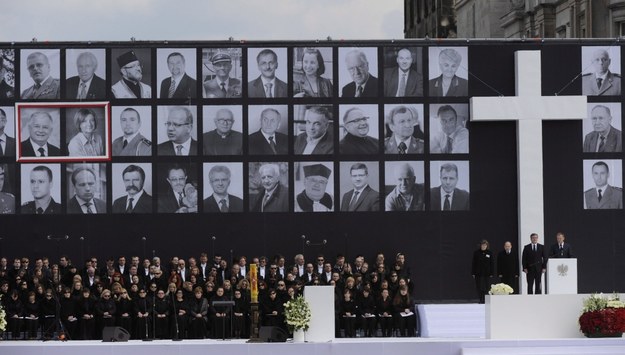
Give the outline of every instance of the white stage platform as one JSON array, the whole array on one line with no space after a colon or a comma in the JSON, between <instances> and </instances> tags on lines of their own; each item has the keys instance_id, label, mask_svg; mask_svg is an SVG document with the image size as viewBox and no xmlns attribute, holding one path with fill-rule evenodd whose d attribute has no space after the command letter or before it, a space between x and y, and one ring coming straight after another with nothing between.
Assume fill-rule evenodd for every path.
<instances>
[{"instance_id":1,"label":"white stage platform","mask_svg":"<svg viewBox=\"0 0 625 355\"><path fill-rule=\"evenodd\" d=\"M242 340L221 341L215 340L185 340L178 342L163 340L150 342L132 341L124 343L106 343L95 341L45 342L29 341L0 341L0 354L7 355L139 355L145 354L156 355L203 355L210 354L247 355L273 355L278 354L323 355L330 354L353 355L417 354L440 355L555 355L582 355L603 354L620 355L625 354L625 339L546 339L508 340L409 338L355 338L353 339L338 339L325 343L261 343L249 344Z\"/></svg>"}]
</instances>

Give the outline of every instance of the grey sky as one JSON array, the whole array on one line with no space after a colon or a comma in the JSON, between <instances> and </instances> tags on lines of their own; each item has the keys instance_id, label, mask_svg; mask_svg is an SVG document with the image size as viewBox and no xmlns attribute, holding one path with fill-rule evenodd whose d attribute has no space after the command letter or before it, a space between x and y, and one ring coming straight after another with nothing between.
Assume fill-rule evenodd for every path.
<instances>
[{"instance_id":1,"label":"grey sky","mask_svg":"<svg viewBox=\"0 0 625 355\"><path fill-rule=\"evenodd\" d=\"M403 39L403 0L315 0L311 1L295 0L228 0L222 1L206 0L22 0L4 2L0 17L1 28L0 41L29 41L34 37L40 41L125 41L133 37L139 40L225 40L231 36L238 40L304 40L325 39L328 35L335 39Z\"/></svg>"}]
</instances>

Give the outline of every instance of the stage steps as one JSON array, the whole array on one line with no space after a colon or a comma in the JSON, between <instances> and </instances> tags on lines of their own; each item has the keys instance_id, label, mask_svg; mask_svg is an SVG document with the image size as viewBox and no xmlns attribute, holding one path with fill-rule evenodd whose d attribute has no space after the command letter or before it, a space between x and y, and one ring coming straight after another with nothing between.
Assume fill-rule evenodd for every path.
<instances>
[{"instance_id":1,"label":"stage steps","mask_svg":"<svg viewBox=\"0 0 625 355\"><path fill-rule=\"evenodd\" d=\"M420 333L421 337L430 338L485 338L485 305L481 304L468 303L466 304L420 304L417 306L420 324Z\"/></svg>"}]
</instances>

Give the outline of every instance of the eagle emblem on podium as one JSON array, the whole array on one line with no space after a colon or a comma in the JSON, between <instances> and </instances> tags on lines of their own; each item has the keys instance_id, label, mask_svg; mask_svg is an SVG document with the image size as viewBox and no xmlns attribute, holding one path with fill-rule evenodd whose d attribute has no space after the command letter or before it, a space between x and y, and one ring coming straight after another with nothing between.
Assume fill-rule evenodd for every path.
<instances>
[{"instance_id":1,"label":"eagle emblem on podium","mask_svg":"<svg viewBox=\"0 0 625 355\"><path fill-rule=\"evenodd\" d=\"M557 270L559 274L559 276L563 276L563 277L567 276L568 270L569 269L568 265L562 264L557 266Z\"/></svg>"}]
</instances>

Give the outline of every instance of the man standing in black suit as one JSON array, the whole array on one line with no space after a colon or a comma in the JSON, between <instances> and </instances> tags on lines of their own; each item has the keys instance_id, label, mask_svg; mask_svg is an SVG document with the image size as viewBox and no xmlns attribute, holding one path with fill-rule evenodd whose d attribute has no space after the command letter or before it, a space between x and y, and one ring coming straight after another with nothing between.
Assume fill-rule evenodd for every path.
<instances>
[{"instance_id":1,"label":"man standing in black suit","mask_svg":"<svg viewBox=\"0 0 625 355\"><path fill-rule=\"evenodd\" d=\"M531 243L524 246L522 257L522 263L523 271L526 275L528 286L528 294L541 294L541 282L542 274L546 272L547 258L545 251L544 246L538 242L538 234L534 233L530 234Z\"/></svg>"},{"instance_id":2,"label":"man standing in black suit","mask_svg":"<svg viewBox=\"0 0 625 355\"><path fill-rule=\"evenodd\" d=\"M512 244L509 240L504 243L504 250L498 253L497 259L497 271L501 282L506 284L513 288L515 294L519 293L518 285L519 271L519 266L518 253L512 250Z\"/></svg>"},{"instance_id":3,"label":"man standing in black suit","mask_svg":"<svg viewBox=\"0 0 625 355\"><path fill-rule=\"evenodd\" d=\"M278 67L278 56L272 49L263 49L257 56L257 60L258 70L262 73L257 79L253 80L248 83L248 96L251 98L264 98L287 97L287 84L275 76L275 72Z\"/></svg>"},{"instance_id":4,"label":"man standing in black suit","mask_svg":"<svg viewBox=\"0 0 625 355\"><path fill-rule=\"evenodd\" d=\"M5 156L15 156L15 139L7 135L5 131L7 120L6 112L2 109L0 109L0 157Z\"/></svg>"},{"instance_id":5,"label":"man standing in black suit","mask_svg":"<svg viewBox=\"0 0 625 355\"><path fill-rule=\"evenodd\" d=\"M185 58L180 52L173 52L167 56L167 65L172 76L165 79L161 82L159 98L182 99L187 99L196 98L197 92L197 85L196 80L190 77L185 70Z\"/></svg>"},{"instance_id":6,"label":"man standing in black suit","mask_svg":"<svg viewBox=\"0 0 625 355\"><path fill-rule=\"evenodd\" d=\"M47 143L53 130L54 123L52 118L49 113L41 111L39 112L35 112L31 115L29 125L29 139L21 142L21 156L26 157L37 157L60 156L60 149L54 145Z\"/></svg>"},{"instance_id":7,"label":"man standing in black suit","mask_svg":"<svg viewBox=\"0 0 625 355\"><path fill-rule=\"evenodd\" d=\"M227 166L219 165L215 165L210 170L208 176L210 184L214 193L204 200L204 212L220 212L224 213L231 212L243 212L243 201L239 197L229 194L228 190L231 180L231 171Z\"/></svg>"},{"instance_id":8,"label":"man standing in black suit","mask_svg":"<svg viewBox=\"0 0 625 355\"><path fill-rule=\"evenodd\" d=\"M354 49L347 52L345 60L347 69L350 74L353 81L346 85L342 89L342 97L375 97L378 93L378 79L369 73L369 64L366 55L360 49Z\"/></svg>"},{"instance_id":9,"label":"man standing in black suit","mask_svg":"<svg viewBox=\"0 0 625 355\"><path fill-rule=\"evenodd\" d=\"M83 52L78 55L76 63L78 75L68 78L66 82L66 96L68 99L89 100L100 100L105 98L106 94L106 81L95 74L98 64L97 59L93 53L89 52Z\"/></svg>"},{"instance_id":10,"label":"man standing in black suit","mask_svg":"<svg viewBox=\"0 0 625 355\"><path fill-rule=\"evenodd\" d=\"M275 108L266 108L261 113L261 126L260 130L251 134L248 139L249 149L249 154L275 155L282 154L288 154L288 139L287 135L279 132L277 132L281 122L281 115Z\"/></svg>"},{"instance_id":11,"label":"man standing in black suit","mask_svg":"<svg viewBox=\"0 0 625 355\"><path fill-rule=\"evenodd\" d=\"M288 196L288 188L280 183L280 167L276 164L265 164L260 166L259 171L262 187L258 194L250 198L250 212L288 212L289 207Z\"/></svg>"},{"instance_id":12,"label":"man standing in black suit","mask_svg":"<svg viewBox=\"0 0 625 355\"><path fill-rule=\"evenodd\" d=\"M194 121L192 112L187 107L177 106L172 108L169 112L167 120L165 123L167 136L169 140L159 144L157 148L158 155L165 156L182 156L197 155L197 141L193 139L191 133L194 128Z\"/></svg>"},{"instance_id":13,"label":"man standing in black suit","mask_svg":"<svg viewBox=\"0 0 625 355\"><path fill-rule=\"evenodd\" d=\"M469 210L470 202L469 198L470 198L469 192L455 187L457 186L459 176L457 164L451 163L444 163L440 169L440 177L441 185L431 189L431 211L450 211Z\"/></svg>"},{"instance_id":14,"label":"man standing in black suit","mask_svg":"<svg viewBox=\"0 0 625 355\"><path fill-rule=\"evenodd\" d=\"M74 188L75 194L69 201L67 207L67 212L70 214L102 214L106 213L106 203L102 200L94 197L97 187L97 180L95 172L90 168L83 166L75 168L71 176L71 181Z\"/></svg>"},{"instance_id":15,"label":"man standing in black suit","mask_svg":"<svg viewBox=\"0 0 625 355\"><path fill-rule=\"evenodd\" d=\"M51 169L46 166L41 165L33 168L30 173L30 188L34 200L22 205L21 210L22 214L61 214L61 206L59 203L55 202L51 195L51 190L53 186L53 175Z\"/></svg>"},{"instance_id":16,"label":"man standing in black suit","mask_svg":"<svg viewBox=\"0 0 625 355\"><path fill-rule=\"evenodd\" d=\"M368 184L368 169L366 165L362 163L355 163L350 168L350 174L352 183L354 188L343 195L341 206L341 212L352 211L379 211L379 193L371 188Z\"/></svg>"},{"instance_id":17,"label":"man standing in black suit","mask_svg":"<svg viewBox=\"0 0 625 355\"><path fill-rule=\"evenodd\" d=\"M123 170L122 175L123 180L127 194L115 200L113 204L113 213L152 213L152 197L143 189L146 177L145 171L139 166L131 164L129 165Z\"/></svg>"},{"instance_id":18,"label":"man standing in black suit","mask_svg":"<svg viewBox=\"0 0 625 355\"><path fill-rule=\"evenodd\" d=\"M571 245L569 243L565 243L565 236L562 232L558 232L556 236L556 243L551 246L549 254L549 258L575 258L575 255L573 253Z\"/></svg>"}]
</instances>

